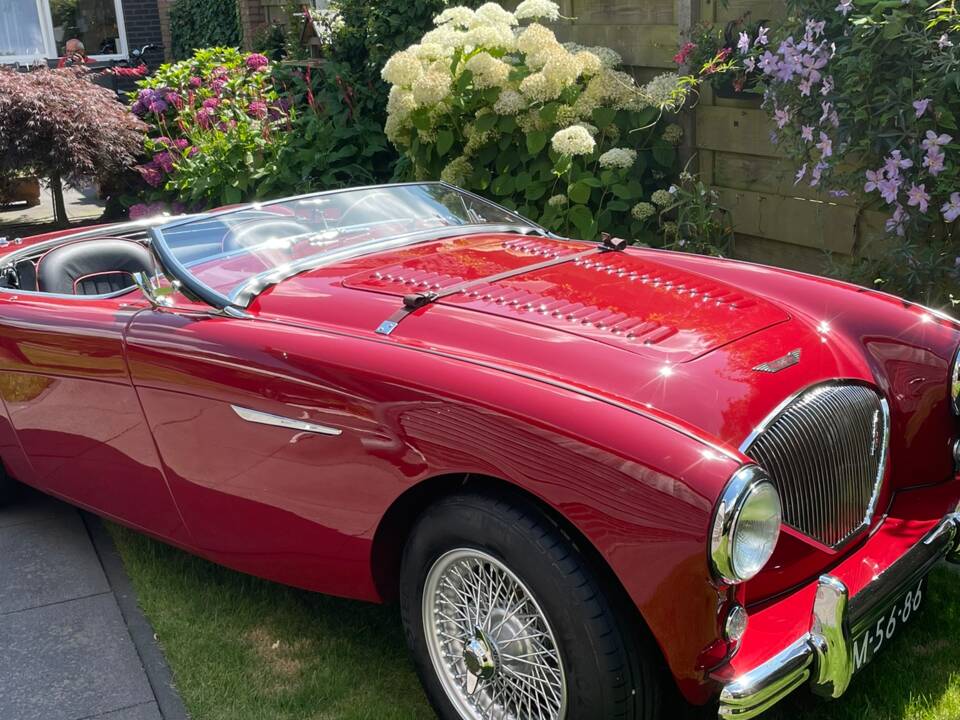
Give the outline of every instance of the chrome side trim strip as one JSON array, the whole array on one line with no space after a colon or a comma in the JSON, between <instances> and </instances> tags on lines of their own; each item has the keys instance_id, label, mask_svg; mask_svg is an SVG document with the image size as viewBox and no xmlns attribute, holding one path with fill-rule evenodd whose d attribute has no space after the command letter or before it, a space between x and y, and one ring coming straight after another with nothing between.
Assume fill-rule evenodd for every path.
<instances>
[{"instance_id":1,"label":"chrome side trim strip","mask_svg":"<svg viewBox=\"0 0 960 720\"><path fill-rule=\"evenodd\" d=\"M248 422L290 429L305 432L330 436L338 436L342 434L342 430L340 429L300 420L266 413L235 405L230 406L239 417Z\"/></svg>"}]
</instances>

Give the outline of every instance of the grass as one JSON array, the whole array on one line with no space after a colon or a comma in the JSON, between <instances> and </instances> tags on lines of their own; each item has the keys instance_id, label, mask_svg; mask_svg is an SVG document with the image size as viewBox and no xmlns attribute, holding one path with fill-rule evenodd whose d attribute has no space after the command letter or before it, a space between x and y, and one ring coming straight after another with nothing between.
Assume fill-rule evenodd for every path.
<instances>
[{"instance_id":1,"label":"grass","mask_svg":"<svg viewBox=\"0 0 960 720\"><path fill-rule=\"evenodd\" d=\"M288 588L233 572L116 526L109 527L123 558L142 607L152 623L175 676L176 684L194 720L354 720L433 719L405 648L397 609L330 598ZM924 608L856 679L844 698L825 704L801 690L763 718L767 720L956 720L960 717L960 591L960 574L941 568L930 579Z\"/></svg>"}]
</instances>

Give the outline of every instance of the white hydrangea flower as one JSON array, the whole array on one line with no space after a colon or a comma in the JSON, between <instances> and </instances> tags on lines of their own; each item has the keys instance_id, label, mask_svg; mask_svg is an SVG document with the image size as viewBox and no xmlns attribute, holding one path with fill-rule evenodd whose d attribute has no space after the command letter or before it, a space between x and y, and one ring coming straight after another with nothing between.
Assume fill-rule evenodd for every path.
<instances>
[{"instance_id":1,"label":"white hydrangea flower","mask_svg":"<svg viewBox=\"0 0 960 720\"><path fill-rule=\"evenodd\" d=\"M421 61L430 62L451 58L453 54L453 47L435 42L423 42L418 45L411 46L408 50L416 55Z\"/></svg>"},{"instance_id":2,"label":"white hydrangea flower","mask_svg":"<svg viewBox=\"0 0 960 720\"><path fill-rule=\"evenodd\" d=\"M647 202L640 202L631 207L631 215L634 219L642 221L656 214L656 210L655 206Z\"/></svg>"},{"instance_id":3,"label":"white hydrangea flower","mask_svg":"<svg viewBox=\"0 0 960 720\"><path fill-rule=\"evenodd\" d=\"M677 124L671 124L666 126L662 134L662 137L665 141L675 145L679 144L683 136L683 128Z\"/></svg>"},{"instance_id":4,"label":"white hydrangea flower","mask_svg":"<svg viewBox=\"0 0 960 720\"><path fill-rule=\"evenodd\" d=\"M473 27L466 32L464 47L471 46L475 48L500 49L511 52L516 46L516 38L511 28L505 25L495 25L481 24Z\"/></svg>"},{"instance_id":5,"label":"white hydrangea flower","mask_svg":"<svg viewBox=\"0 0 960 720\"><path fill-rule=\"evenodd\" d=\"M450 74L432 71L422 75L413 85L413 96L418 105L430 106L435 105L443 100L450 91L451 81Z\"/></svg>"},{"instance_id":6,"label":"white hydrangea flower","mask_svg":"<svg viewBox=\"0 0 960 720\"><path fill-rule=\"evenodd\" d=\"M558 97L562 91L563 87L554 83L551 83L543 73L539 72L530 75L523 79L520 84L519 89L522 95L529 100L533 102L547 102Z\"/></svg>"},{"instance_id":7,"label":"white hydrangea flower","mask_svg":"<svg viewBox=\"0 0 960 720\"><path fill-rule=\"evenodd\" d=\"M482 89L494 87L502 87L506 82L510 73L510 66L501 60L495 58L485 51L473 56L466 62L464 67L472 72L474 86Z\"/></svg>"},{"instance_id":8,"label":"white hydrangea flower","mask_svg":"<svg viewBox=\"0 0 960 720\"><path fill-rule=\"evenodd\" d=\"M672 221L668 221L663 223L662 228L662 232L665 238L670 239L676 238L679 230L677 223Z\"/></svg>"},{"instance_id":9,"label":"white hydrangea flower","mask_svg":"<svg viewBox=\"0 0 960 720\"><path fill-rule=\"evenodd\" d=\"M510 89L506 89L501 92L493 107L494 112L500 115L515 115L523 110L527 107L527 103L523 96L517 91Z\"/></svg>"},{"instance_id":10,"label":"white hydrangea flower","mask_svg":"<svg viewBox=\"0 0 960 720\"><path fill-rule=\"evenodd\" d=\"M543 67L542 71L549 81L566 87L576 82L580 74L581 66L575 57L561 47L558 47L556 52L552 53Z\"/></svg>"},{"instance_id":11,"label":"white hydrangea flower","mask_svg":"<svg viewBox=\"0 0 960 720\"><path fill-rule=\"evenodd\" d=\"M581 121L581 122L576 123L576 125L585 129L589 132L592 137L594 137L599 133L599 129L594 125L590 123Z\"/></svg>"},{"instance_id":12,"label":"white hydrangea flower","mask_svg":"<svg viewBox=\"0 0 960 720\"><path fill-rule=\"evenodd\" d=\"M662 208L666 207L673 202L673 196L666 190L660 189L653 192L651 199L654 204Z\"/></svg>"},{"instance_id":13,"label":"white hydrangea flower","mask_svg":"<svg viewBox=\"0 0 960 720\"><path fill-rule=\"evenodd\" d=\"M406 49L396 53L388 59L381 72L381 77L389 84L410 87L418 80L423 73L422 63L415 54Z\"/></svg>"},{"instance_id":14,"label":"white hydrangea flower","mask_svg":"<svg viewBox=\"0 0 960 720\"><path fill-rule=\"evenodd\" d=\"M518 24L517 19L514 14L506 10L498 4L493 2L488 2L477 9L474 13L473 25L474 27L478 24L484 24L494 26L514 26Z\"/></svg>"},{"instance_id":15,"label":"white hydrangea flower","mask_svg":"<svg viewBox=\"0 0 960 720\"><path fill-rule=\"evenodd\" d=\"M467 33L456 29L450 25L444 25L426 33L421 40L421 46L434 45L438 45L449 50L451 54L454 49L461 47L466 43Z\"/></svg>"},{"instance_id":16,"label":"white hydrangea flower","mask_svg":"<svg viewBox=\"0 0 960 720\"><path fill-rule=\"evenodd\" d=\"M559 5L551 0L524 0L516 8L514 15L518 20L533 19L542 19L549 22L555 21L560 18Z\"/></svg>"},{"instance_id":17,"label":"white hydrangea flower","mask_svg":"<svg viewBox=\"0 0 960 720\"><path fill-rule=\"evenodd\" d=\"M593 152L596 144L594 139L590 133L585 127L577 125L556 131L551 140L551 145L554 151L562 155L587 155Z\"/></svg>"},{"instance_id":18,"label":"white hydrangea flower","mask_svg":"<svg viewBox=\"0 0 960 720\"><path fill-rule=\"evenodd\" d=\"M543 51L551 47L559 45L553 32L544 26L534 22L521 32L517 37L516 47L524 54L535 54Z\"/></svg>"},{"instance_id":19,"label":"white hydrangea flower","mask_svg":"<svg viewBox=\"0 0 960 720\"><path fill-rule=\"evenodd\" d=\"M582 50L573 55L580 67L580 74L589 77L597 74L604 67L598 55L590 51Z\"/></svg>"},{"instance_id":20,"label":"white hydrangea flower","mask_svg":"<svg viewBox=\"0 0 960 720\"><path fill-rule=\"evenodd\" d=\"M640 89L640 95L648 104L662 109L673 110L679 110L685 99L685 94L680 85L680 76L676 73L669 72L658 75Z\"/></svg>"},{"instance_id":21,"label":"white hydrangea flower","mask_svg":"<svg viewBox=\"0 0 960 720\"><path fill-rule=\"evenodd\" d=\"M469 27L474 20L475 15L473 10L463 6L456 6L443 10L440 14L434 18L434 24L438 26L450 25L449 26L465 28Z\"/></svg>"},{"instance_id":22,"label":"white hydrangea flower","mask_svg":"<svg viewBox=\"0 0 960 720\"><path fill-rule=\"evenodd\" d=\"M526 133L547 129L546 125L541 116L539 110L535 109L517 116L517 123L521 130Z\"/></svg>"},{"instance_id":23,"label":"white hydrangea flower","mask_svg":"<svg viewBox=\"0 0 960 720\"><path fill-rule=\"evenodd\" d=\"M397 118L397 121L401 121L407 118L413 110L417 108L417 103L412 92L397 86L393 86L390 91L386 110L388 115Z\"/></svg>"},{"instance_id":24,"label":"white hydrangea flower","mask_svg":"<svg viewBox=\"0 0 960 720\"><path fill-rule=\"evenodd\" d=\"M397 115L389 115L386 120L384 130L387 137L394 145L408 145L407 139L404 131L408 129L405 119Z\"/></svg>"},{"instance_id":25,"label":"white hydrangea flower","mask_svg":"<svg viewBox=\"0 0 960 720\"><path fill-rule=\"evenodd\" d=\"M622 61L622 56L611 48L599 46L601 47L595 47L587 48L587 50L598 56L603 66L607 68L615 68L621 65Z\"/></svg>"},{"instance_id":26,"label":"white hydrangea flower","mask_svg":"<svg viewBox=\"0 0 960 720\"><path fill-rule=\"evenodd\" d=\"M637 158L637 152L628 148L612 148L599 156L599 164L602 168L611 169L626 169L631 167L635 162Z\"/></svg>"},{"instance_id":27,"label":"white hydrangea flower","mask_svg":"<svg viewBox=\"0 0 960 720\"><path fill-rule=\"evenodd\" d=\"M561 194L557 194L550 197L547 201L547 206L558 207L562 207L568 205L568 199L566 195Z\"/></svg>"},{"instance_id":28,"label":"white hydrangea flower","mask_svg":"<svg viewBox=\"0 0 960 720\"><path fill-rule=\"evenodd\" d=\"M453 160L444 167L440 175L440 179L452 185L464 185L468 176L473 172L473 167L467 158L460 156Z\"/></svg>"}]
</instances>

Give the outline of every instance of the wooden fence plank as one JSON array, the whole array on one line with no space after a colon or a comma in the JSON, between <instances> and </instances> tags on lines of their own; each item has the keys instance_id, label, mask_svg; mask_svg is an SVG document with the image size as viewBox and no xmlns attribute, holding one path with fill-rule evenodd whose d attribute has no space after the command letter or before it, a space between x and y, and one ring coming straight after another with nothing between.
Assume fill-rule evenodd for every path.
<instances>
[{"instance_id":1,"label":"wooden fence plank","mask_svg":"<svg viewBox=\"0 0 960 720\"><path fill-rule=\"evenodd\" d=\"M716 187L721 205L731 211L735 232L767 238L787 243L847 254L853 250L859 214L857 208L839 205L835 203L783 196L773 193L761 193Z\"/></svg>"},{"instance_id":2,"label":"wooden fence plank","mask_svg":"<svg viewBox=\"0 0 960 720\"><path fill-rule=\"evenodd\" d=\"M619 25L671 25L676 23L673 0L645 0L641 3L634 0L572 0L572 14L577 24L592 25L601 25L615 23Z\"/></svg>"},{"instance_id":3,"label":"wooden fence plank","mask_svg":"<svg viewBox=\"0 0 960 720\"><path fill-rule=\"evenodd\" d=\"M780 157L784 154L769 141L773 126L764 111L757 109L750 109L702 106L697 108L697 138L700 147L713 150L771 157Z\"/></svg>"},{"instance_id":4,"label":"wooden fence plank","mask_svg":"<svg viewBox=\"0 0 960 720\"><path fill-rule=\"evenodd\" d=\"M860 199L856 197L834 198L809 186L808 181L795 182L796 167L788 160L723 152L717 152L715 155L713 184L734 189L777 194L785 196L832 202L841 205L858 206Z\"/></svg>"},{"instance_id":5,"label":"wooden fence plank","mask_svg":"<svg viewBox=\"0 0 960 720\"><path fill-rule=\"evenodd\" d=\"M782 19L786 13L786 6L783 0L730 0L725 4L716 2L716 21L722 24L738 19L748 12L750 13L748 22L765 21L774 21Z\"/></svg>"}]
</instances>

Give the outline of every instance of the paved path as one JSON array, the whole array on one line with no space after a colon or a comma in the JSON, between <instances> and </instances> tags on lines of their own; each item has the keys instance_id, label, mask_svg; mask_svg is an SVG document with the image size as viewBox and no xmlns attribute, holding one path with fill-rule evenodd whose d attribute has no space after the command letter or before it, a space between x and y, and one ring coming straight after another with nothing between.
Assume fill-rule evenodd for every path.
<instances>
[{"instance_id":1,"label":"paved path","mask_svg":"<svg viewBox=\"0 0 960 720\"><path fill-rule=\"evenodd\" d=\"M118 554L99 521L66 505L32 492L25 492L15 503L0 510L0 719L14 720L185 720L186 713L172 686L168 670L148 622L140 613Z\"/></svg>"}]
</instances>

